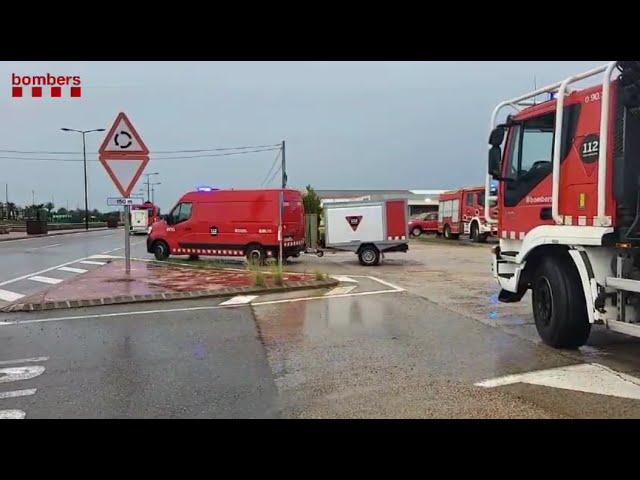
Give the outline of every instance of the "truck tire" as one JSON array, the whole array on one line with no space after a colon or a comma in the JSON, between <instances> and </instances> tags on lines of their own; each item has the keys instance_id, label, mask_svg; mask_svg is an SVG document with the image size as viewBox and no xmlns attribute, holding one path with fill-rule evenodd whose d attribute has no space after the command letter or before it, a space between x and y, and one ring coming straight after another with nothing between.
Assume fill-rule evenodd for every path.
<instances>
[{"instance_id":1,"label":"truck tire","mask_svg":"<svg viewBox=\"0 0 640 480\"><path fill-rule=\"evenodd\" d=\"M411 234L415 237L420 237L423 232L421 228L419 227L414 227L411 232Z\"/></svg>"},{"instance_id":2,"label":"truck tire","mask_svg":"<svg viewBox=\"0 0 640 480\"><path fill-rule=\"evenodd\" d=\"M475 243L480 243L481 241L481 236L479 231L479 227L477 222L473 221L471 224L470 231L470 240Z\"/></svg>"},{"instance_id":3,"label":"truck tire","mask_svg":"<svg viewBox=\"0 0 640 480\"><path fill-rule=\"evenodd\" d=\"M156 241L153 247L153 251L154 255L157 260L166 260L169 256L169 248L167 244L163 241Z\"/></svg>"},{"instance_id":4,"label":"truck tire","mask_svg":"<svg viewBox=\"0 0 640 480\"><path fill-rule=\"evenodd\" d=\"M532 306L536 327L541 338L546 344L556 348L576 348L586 343L591 329L586 308L586 303L582 286L577 270L570 258L554 256L545 257L534 275L532 286Z\"/></svg>"},{"instance_id":5,"label":"truck tire","mask_svg":"<svg viewBox=\"0 0 640 480\"><path fill-rule=\"evenodd\" d=\"M449 225L447 223L444 227L443 231L443 235L445 239L449 240L453 240L458 238L460 234L453 234Z\"/></svg>"},{"instance_id":6,"label":"truck tire","mask_svg":"<svg viewBox=\"0 0 640 480\"><path fill-rule=\"evenodd\" d=\"M265 263L266 255L264 249L259 245L250 245L246 251L246 258L248 263L251 264L263 265Z\"/></svg>"},{"instance_id":7,"label":"truck tire","mask_svg":"<svg viewBox=\"0 0 640 480\"><path fill-rule=\"evenodd\" d=\"M364 266L375 266L379 264L380 258L380 252L375 246L371 245L366 245L359 250L358 256L360 264Z\"/></svg>"}]
</instances>

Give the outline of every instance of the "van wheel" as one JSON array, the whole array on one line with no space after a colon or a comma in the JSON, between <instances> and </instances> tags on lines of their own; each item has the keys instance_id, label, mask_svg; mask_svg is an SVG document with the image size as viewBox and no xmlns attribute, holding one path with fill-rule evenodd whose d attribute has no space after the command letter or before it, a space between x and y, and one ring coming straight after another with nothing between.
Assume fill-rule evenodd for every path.
<instances>
[{"instance_id":1,"label":"van wheel","mask_svg":"<svg viewBox=\"0 0 640 480\"><path fill-rule=\"evenodd\" d=\"M571 261L565 257L545 257L534 276L532 286L532 305L535 322L538 333L546 344L556 348L576 348L586 343L589 336L591 326L588 320L585 297L577 270Z\"/></svg>"},{"instance_id":2,"label":"van wheel","mask_svg":"<svg viewBox=\"0 0 640 480\"><path fill-rule=\"evenodd\" d=\"M375 266L379 264L380 258L380 253L375 246L368 245L363 247L360 251L358 255L360 264L364 266Z\"/></svg>"},{"instance_id":3,"label":"van wheel","mask_svg":"<svg viewBox=\"0 0 640 480\"><path fill-rule=\"evenodd\" d=\"M263 248L259 245L253 245L248 248L246 252L246 256L248 263L253 264L260 265L264 264L266 256Z\"/></svg>"},{"instance_id":4,"label":"van wheel","mask_svg":"<svg viewBox=\"0 0 640 480\"><path fill-rule=\"evenodd\" d=\"M418 227L416 227L412 229L412 232L411 232L414 237L419 237L422 233L422 229Z\"/></svg>"},{"instance_id":5,"label":"van wheel","mask_svg":"<svg viewBox=\"0 0 640 480\"><path fill-rule=\"evenodd\" d=\"M166 260L169 256L169 250L168 246L165 242L161 241L157 241L154 245L153 249L154 255L157 260Z\"/></svg>"},{"instance_id":6,"label":"van wheel","mask_svg":"<svg viewBox=\"0 0 640 480\"><path fill-rule=\"evenodd\" d=\"M195 261L199 260L199 255L189 255L189 260L194 261Z\"/></svg>"}]
</instances>

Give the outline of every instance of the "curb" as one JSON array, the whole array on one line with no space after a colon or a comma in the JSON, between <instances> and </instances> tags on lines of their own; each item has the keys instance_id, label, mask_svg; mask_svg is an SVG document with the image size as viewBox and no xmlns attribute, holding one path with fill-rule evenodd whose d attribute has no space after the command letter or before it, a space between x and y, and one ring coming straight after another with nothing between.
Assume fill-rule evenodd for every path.
<instances>
[{"instance_id":1,"label":"curb","mask_svg":"<svg viewBox=\"0 0 640 480\"><path fill-rule=\"evenodd\" d=\"M86 231L85 230L81 231L74 232L62 231L53 233L43 234L30 235L18 238L0 238L0 242L8 241L12 241L25 240L35 238L42 238L56 236L75 234L86 233ZM89 232L97 231L114 230L119 230L105 227L103 228L99 228L89 229Z\"/></svg>"},{"instance_id":2,"label":"curb","mask_svg":"<svg viewBox=\"0 0 640 480\"><path fill-rule=\"evenodd\" d=\"M1 312L27 312L109 305L161 301L181 300L195 298L208 298L234 296L239 294L260 293L276 293L307 289L336 286L340 282L334 279L317 280L294 282L278 287L229 287L216 290L206 290L190 292L172 292L142 295L129 295L88 299L38 303L26 303L10 304L0 309Z\"/></svg>"}]
</instances>

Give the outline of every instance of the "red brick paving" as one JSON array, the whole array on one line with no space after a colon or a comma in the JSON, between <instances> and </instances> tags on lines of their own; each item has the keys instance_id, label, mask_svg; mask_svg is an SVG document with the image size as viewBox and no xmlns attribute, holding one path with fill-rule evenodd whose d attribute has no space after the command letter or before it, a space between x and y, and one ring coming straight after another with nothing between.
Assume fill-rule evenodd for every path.
<instances>
[{"instance_id":1,"label":"red brick paving","mask_svg":"<svg viewBox=\"0 0 640 480\"><path fill-rule=\"evenodd\" d=\"M131 275L125 275L124 261L116 260L89 272L81 274L37 294L20 299L20 303L37 303L80 300L84 300L125 295L140 295L179 292L213 291L229 287L249 287L254 285L252 272L204 269L137 261L131 261ZM313 276L308 274L286 273L283 277L285 283L313 280ZM265 272L265 282L267 287L274 285L272 275Z\"/></svg>"}]
</instances>

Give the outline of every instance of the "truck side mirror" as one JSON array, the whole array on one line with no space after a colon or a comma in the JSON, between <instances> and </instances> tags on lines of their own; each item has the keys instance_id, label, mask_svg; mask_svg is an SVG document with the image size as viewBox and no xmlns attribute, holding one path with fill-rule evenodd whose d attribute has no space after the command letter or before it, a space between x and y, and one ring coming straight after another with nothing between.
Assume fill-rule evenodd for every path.
<instances>
[{"instance_id":1,"label":"truck side mirror","mask_svg":"<svg viewBox=\"0 0 640 480\"><path fill-rule=\"evenodd\" d=\"M501 146L505 136L506 129L503 125L499 125L492 130L489 140L489 144L496 148Z\"/></svg>"},{"instance_id":2,"label":"truck side mirror","mask_svg":"<svg viewBox=\"0 0 640 480\"><path fill-rule=\"evenodd\" d=\"M489 151L488 166L488 172L492 177L493 179L500 180L501 178L501 160L502 154L500 146L492 146Z\"/></svg>"}]
</instances>

